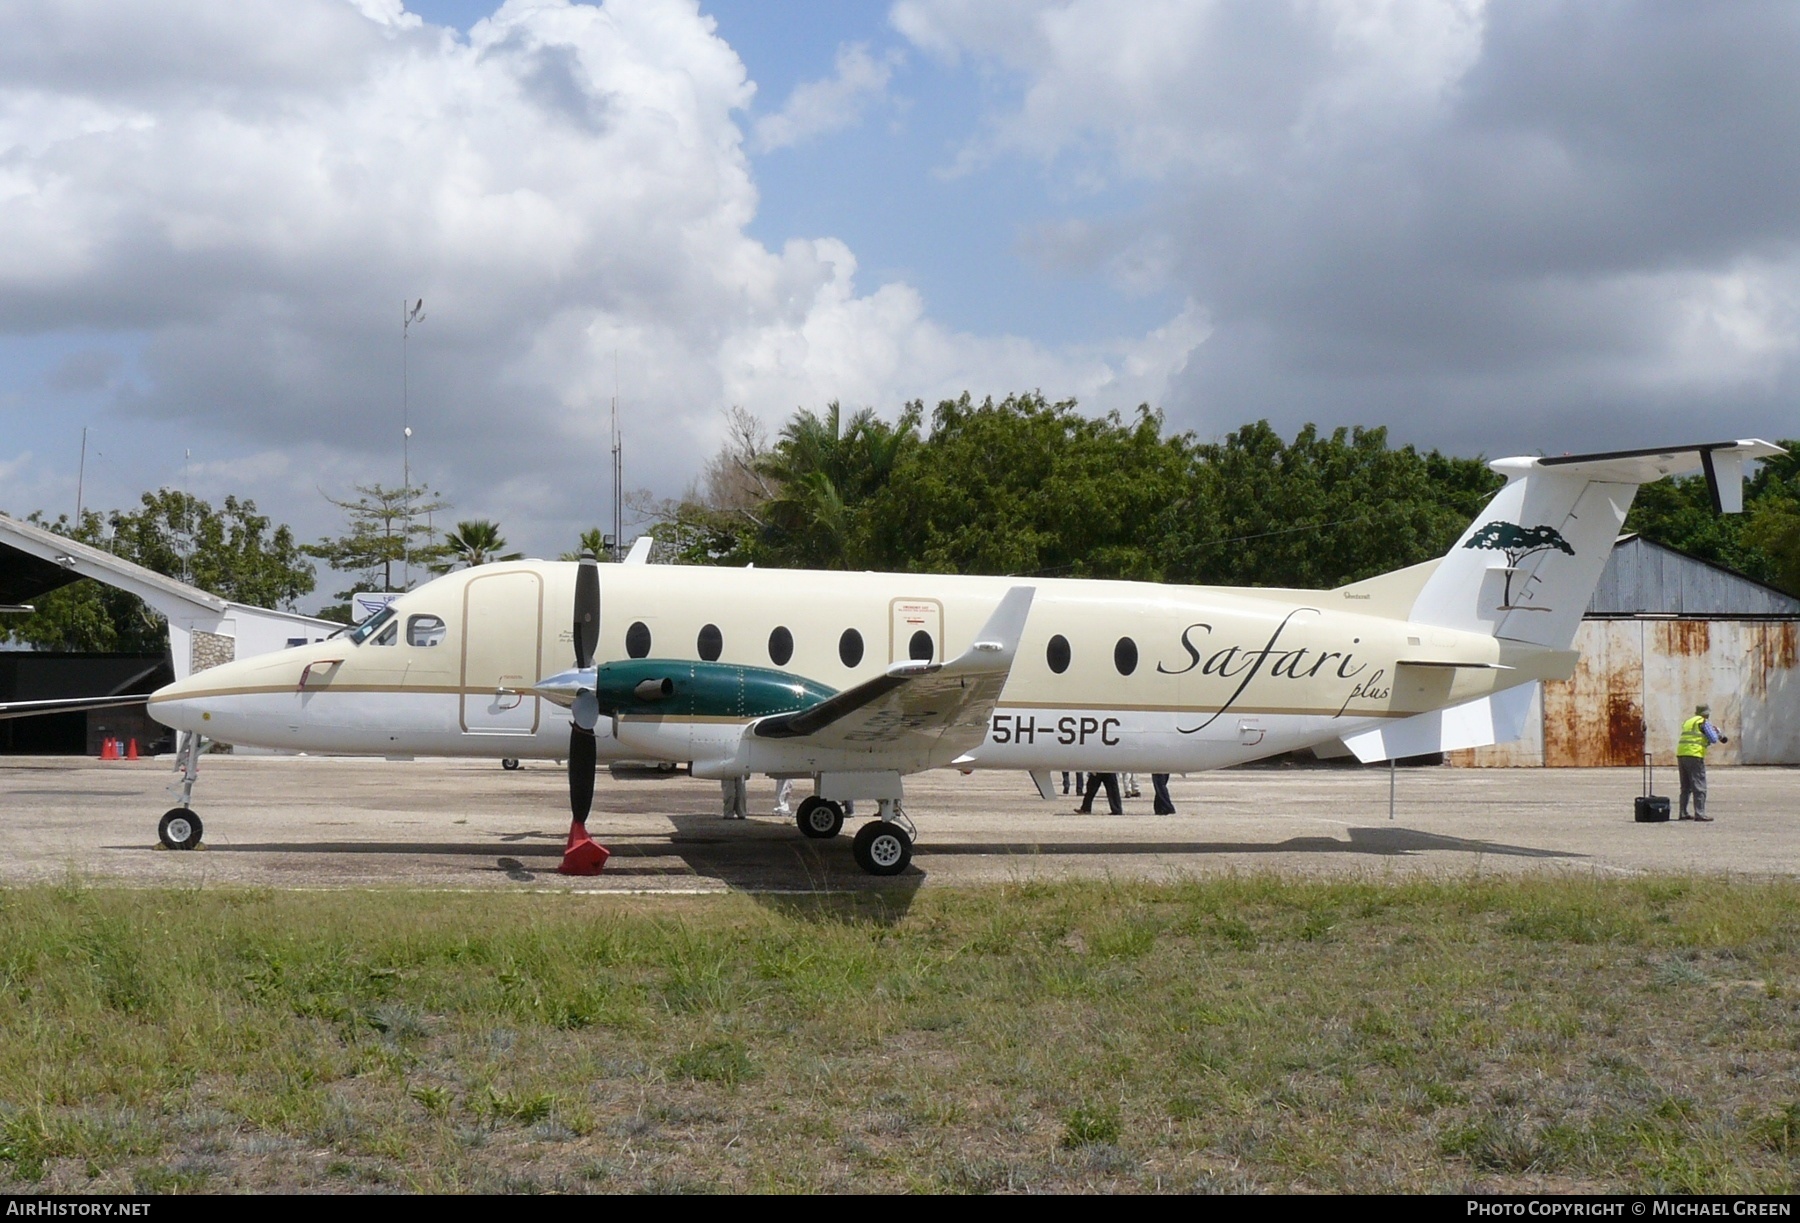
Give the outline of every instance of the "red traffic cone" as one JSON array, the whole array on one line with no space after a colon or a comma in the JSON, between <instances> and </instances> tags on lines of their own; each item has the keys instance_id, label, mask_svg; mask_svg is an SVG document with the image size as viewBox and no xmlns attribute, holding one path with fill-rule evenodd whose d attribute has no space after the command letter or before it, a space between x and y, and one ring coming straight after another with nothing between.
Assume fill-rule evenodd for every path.
<instances>
[{"instance_id":1,"label":"red traffic cone","mask_svg":"<svg viewBox=\"0 0 1800 1223\"><path fill-rule=\"evenodd\" d=\"M116 740L109 736L104 739L101 753L99 759L104 761L119 760Z\"/></svg>"},{"instance_id":2,"label":"red traffic cone","mask_svg":"<svg viewBox=\"0 0 1800 1223\"><path fill-rule=\"evenodd\" d=\"M582 823L572 823L562 862L558 868L560 874L590 876L599 874L610 856L609 851L592 840Z\"/></svg>"},{"instance_id":3,"label":"red traffic cone","mask_svg":"<svg viewBox=\"0 0 1800 1223\"><path fill-rule=\"evenodd\" d=\"M129 741L128 750L125 758L130 761L136 761L140 759L139 755L138 746L134 736Z\"/></svg>"}]
</instances>

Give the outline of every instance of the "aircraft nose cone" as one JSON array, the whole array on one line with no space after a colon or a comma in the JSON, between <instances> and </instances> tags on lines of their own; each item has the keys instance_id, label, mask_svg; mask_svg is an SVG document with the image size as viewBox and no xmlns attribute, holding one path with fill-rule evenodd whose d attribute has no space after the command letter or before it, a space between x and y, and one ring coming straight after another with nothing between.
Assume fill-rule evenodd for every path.
<instances>
[{"instance_id":1,"label":"aircraft nose cone","mask_svg":"<svg viewBox=\"0 0 1800 1223\"><path fill-rule=\"evenodd\" d=\"M161 724L180 731L197 731L201 729L202 712L192 690L191 678L163 686L148 697L147 709L150 715Z\"/></svg>"}]
</instances>

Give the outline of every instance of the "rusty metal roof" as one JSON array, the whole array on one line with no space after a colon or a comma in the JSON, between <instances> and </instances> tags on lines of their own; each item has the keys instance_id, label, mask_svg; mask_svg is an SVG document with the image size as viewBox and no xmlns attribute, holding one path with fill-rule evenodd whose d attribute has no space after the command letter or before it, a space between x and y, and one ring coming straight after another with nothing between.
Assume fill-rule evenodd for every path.
<instances>
[{"instance_id":1,"label":"rusty metal roof","mask_svg":"<svg viewBox=\"0 0 1800 1223\"><path fill-rule=\"evenodd\" d=\"M1619 537L1600 579L1587 613L1591 617L1667 617L1737 619L1800 619L1800 599L1717 564L1630 533Z\"/></svg>"}]
</instances>

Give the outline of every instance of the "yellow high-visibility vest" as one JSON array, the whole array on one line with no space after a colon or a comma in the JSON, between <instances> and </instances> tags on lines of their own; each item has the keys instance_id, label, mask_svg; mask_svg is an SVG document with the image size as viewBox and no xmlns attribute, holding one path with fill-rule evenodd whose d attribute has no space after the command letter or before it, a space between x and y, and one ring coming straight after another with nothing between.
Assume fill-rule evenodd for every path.
<instances>
[{"instance_id":1,"label":"yellow high-visibility vest","mask_svg":"<svg viewBox=\"0 0 1800 1223\"><path fill-rule=\"evenodd\" d=\"M1705 716L1695 715L1684 721L1676 752L1677 757L1691 757L1704 758L1709 744L1702 727L1706 720Z\"/></svg>"}]
</instances>

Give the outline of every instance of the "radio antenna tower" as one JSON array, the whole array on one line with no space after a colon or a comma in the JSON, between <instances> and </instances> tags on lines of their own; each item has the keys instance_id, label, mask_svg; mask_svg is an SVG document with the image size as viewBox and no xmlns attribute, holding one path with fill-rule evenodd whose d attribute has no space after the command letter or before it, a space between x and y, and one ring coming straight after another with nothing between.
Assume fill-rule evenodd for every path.
<instances>
[{"instance_id":1,"label":"radio antenna tower","mask_svg":"<svg viewBox=\"0 0 1800 1223\"><path fill-rule=\"evenodd\" d=\"M612 402L611 447L612 471L612 560L618 561L624 552L622 534L623 506L622 477L622 437L619 429L618 412L618 355L615 349L615 391Z\"/></svg>"},{"instance_id":2,"label":"radio antenna tower","mask_svg":"<svg viewBox=\"0 0 1800 1223\"><path fill-rule=\"evenodd\" d=\"M402 409L403 439L403 496L402 509L406 516L402 529L403 585L410 590L410 533L412 524L410 490L410 440L412 433L409 422L409 387L408 342L411 325L425 320L422 297L410 305L403 299L402 311L403 401Z\"/></svg>"}]
</instances>

